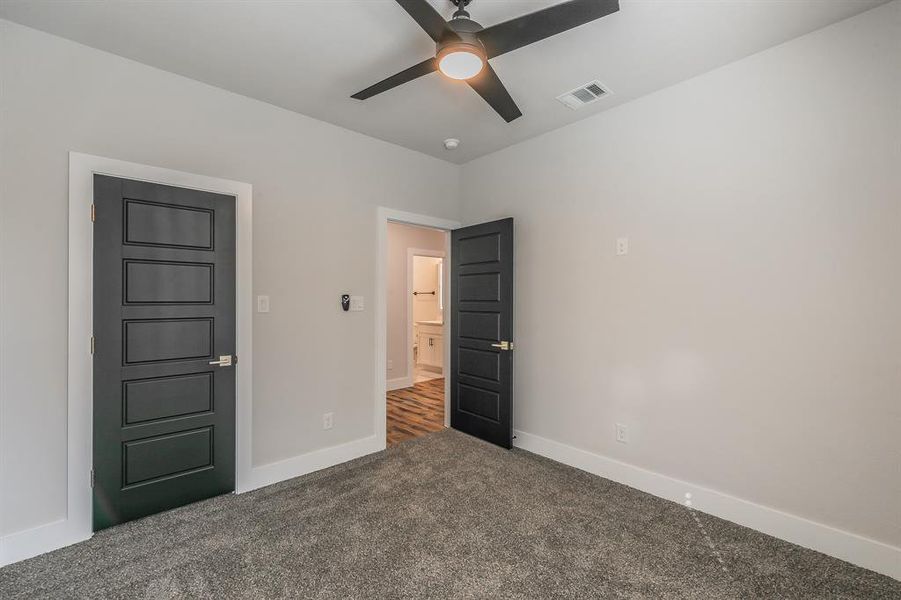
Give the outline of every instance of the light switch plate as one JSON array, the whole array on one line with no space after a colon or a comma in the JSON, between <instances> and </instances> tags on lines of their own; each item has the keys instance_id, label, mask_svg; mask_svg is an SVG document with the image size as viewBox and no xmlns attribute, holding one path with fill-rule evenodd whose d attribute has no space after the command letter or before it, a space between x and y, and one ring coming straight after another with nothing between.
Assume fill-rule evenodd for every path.
<instances>
[{"instance_id":1,"label":"light switch plate","mask_svg":"<svg viewBox=\"0 0 901 600\"><path fill-rule=\"evenodd\" d=\"M257 313L270 313L270 303L269 296L263 295L259 295L257 298Z\"/></svg>"},{"instance_id":2,"label":"light switch plate","mask_svg":"<svg viewBox=\"0 0 901 600\"><path fill-rule=\"evenodd\" d=\"M350 311L360 312L364 310L364 296L350 296Z\"/></svg>"},{"instance_id":3,"label":"light switch plate","mask_svg":"<svg viewBox=\"0 0 901 600\"><path fill-rule=\"evenodd\" d=\"M624 255L628 254L629 248L629 241L627 237L619 237L616 241L616 255Z\"/></svg>"}]
</instances>

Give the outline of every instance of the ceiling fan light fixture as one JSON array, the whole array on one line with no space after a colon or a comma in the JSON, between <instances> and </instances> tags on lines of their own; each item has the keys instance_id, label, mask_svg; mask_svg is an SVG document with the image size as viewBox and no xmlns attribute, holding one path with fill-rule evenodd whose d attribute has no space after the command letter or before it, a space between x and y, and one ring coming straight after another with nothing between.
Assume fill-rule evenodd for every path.
<instances>
[{"instance_id":1,"label":"ceiling fan light fixture","mask_svg":"<svg viewBox=\"0 0 901 600\"><path fill-rule=\"evenodd\" d=\"M488 61L494 58L604 17L619 10L619 0L565 0L548 7L487 27L471 19L466 7L472 0L451 0L458 7L450 20L446 20L434 5L437 0L395 0L436 44L436 54L351 96L359 100L366 99L437 71L450 79L463 80L499 115L508 123L522 116L520 109ZM598 96L589 89L586 94Z\"/></svg>"},{"instance_id":2,"label":"ceiling fan light fixture","mask_svg":"<svg viewBox=\"0 0 901 600\"><path fill-rule=\"evenodd\" d=\"M483 70L486 61L484 53L480 48L471 44L463 43L447 45L441 49L437 56L439 70L446 76L456 80L466 80L476 76Z\"/></svg>"}]
</instances>

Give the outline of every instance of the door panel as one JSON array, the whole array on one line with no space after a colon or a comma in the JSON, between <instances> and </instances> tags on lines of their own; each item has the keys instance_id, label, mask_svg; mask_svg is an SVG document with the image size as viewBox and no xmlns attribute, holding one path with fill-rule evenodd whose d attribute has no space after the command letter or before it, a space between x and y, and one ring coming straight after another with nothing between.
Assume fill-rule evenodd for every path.
<instances>
[{"instance_id":1,"label":"door panel","mask_svg":"<svg viewBox=\"0 0 901 600\"><path fill-rule=\"evenodd\" d=\"M474 387L460 383L458 386L458 410L464 413L477 416L491 421L497 423L500 417L500 393L493 391Z\"/></svg>"},{"instance_id":2,"label":"door panel","mask_svg":"<svg viewBox=\"0 0 901 600\"><path fill-rule=\"evenodd\" d=\"M208 372L189 375L182 375L127 381L123 382L124 416L124 425L132 425L145 422L205 412L213 410L213 374Z\"/></svg>"},{"instance_id":3,"label":"door panel","mask_svg":"<svg viewBox=\"0 0 901 600\"><path fill-rule=\"evenodd\" d=\"M171 434L166 434L124 443L124 483L126 487L147 482L164 477L169 477L200 468L212 466L212 427L204 427L198 429Z\"/></svg>"},{"instance_id":4,"label":"door panel","mask_svg":"<svg viewBox=\"0 0 901 600\"><path fill-rule=\"evenodd\" d=\"M475 264L497 262L501 260L501 239L497 232L490 232L484 235L473 235L469 237L460 238L458 242L458 258L464 264L470 265Z\"/></svg>"},{"instance_id":5,"label":"door panel","mask_svg":"<svg viewBox=\"0 0 901 600\"><path fill-rule=\"evenodd\" d=\"M234 490L235 455L235 368L210 365L221 356L235 353L235 201L234 197L97 175L94 181L96 216L94 231L94 530Z\"/></svg>"},{"instance_id":6,"label":"door panel","mask_svg":"<svg viewBox=\"0 0 901 600\"><path fill-rule=\"evenodd\" d=\"M464 302L477 301L485 301L500 302L500 273L487 273L485 274L473 274L460 276L459 281L460 288L459 293L459 299Z\"/></svg>"},{"instance_id":7,"label":"door panel","mask_svg":"<svg viewBox=\"0 0 901 600\"><path fill-rule=\"evenodd\" d=\"M451 347L451 427L507 448L512 447L513 367L513 219L499 220L452 231ZM507 349L502 348L502 341L510 344Z\"/></svg>"},{"instance_id":8,"label":"door panel","mask_svg":"<svg viewBox=\"0 0 901 600\"><path fill-rule=\"evenodd\" d=\"M458 349L458 372L462 375L482 378L494 382L500 382L500 361L498 352L480 350L464 348Z\"/></svg>"},{"instance_id":9,"label":"door panel","mask_svg":"<svg viewBox=\"0 0 901 600\"><path fill-rule=\"evenodd\" d=\"M185 263L141 260L125 260L125 278L124 287L126 304L191 304L195 303L210 304L213 300L213 265L208 263Z\"/></svg>"},{"instance_id":10,"label":"door panel","mask_svg":"<svg viewBox=\"0 0 901 600\"><path fill-rule=\"evenodd\" d=\"M212 210L144 201L125 200L125 244L132 244L212 250L214 218Z\"/></svg>"},{"instance_id":11,"label":"door panel","mask_svg":"<svg viewBox=\"0 0 901 600\"><path fill-rule=\"evenodd\" d=\"M213 319L157 319L153 320L123 321L123 334L125 349L124 364L204 358L213 358Z\"/></svg>"},{"instance_id":12,"label":"door panel","mask_svg":"<svg viewBox=\"0 0 901 600\"><path fill-rule=\"evenodd\" d=\"M459 335L466 338L493 341L497 341L501 339L501 316L497 313L460 311L457 313L459 324Z\"/></svg>"}]
</instances>

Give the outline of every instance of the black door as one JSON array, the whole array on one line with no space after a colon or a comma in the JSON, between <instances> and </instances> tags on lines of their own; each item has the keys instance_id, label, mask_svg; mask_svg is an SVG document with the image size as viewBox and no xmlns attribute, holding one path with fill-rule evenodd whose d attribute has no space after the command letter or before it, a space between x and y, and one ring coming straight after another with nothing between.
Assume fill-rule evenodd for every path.
<instances>
[{"instance_id":1,"label":"black door","mask_svg":"<svg viewBox=\"0 0 901 600\"><path fill-rule=\"evenodd\" d=\"M451 427L507 448L512 448L513 357L513 218L457 229L452 232L451 338Z\"/></svg>"},{"instance_id":2,"label":"black door","mask_svg":"<svg viewBox=\"0 0 901 600\"><path fill-rule=\"evenodd\" d=\"M94 179L94 337L93 464L94 468L93 525L95 530L233 490L235 475L235 374L232 358L235 348L235 199L230 196L96 175Z\"/></svg>"}]
</instances>

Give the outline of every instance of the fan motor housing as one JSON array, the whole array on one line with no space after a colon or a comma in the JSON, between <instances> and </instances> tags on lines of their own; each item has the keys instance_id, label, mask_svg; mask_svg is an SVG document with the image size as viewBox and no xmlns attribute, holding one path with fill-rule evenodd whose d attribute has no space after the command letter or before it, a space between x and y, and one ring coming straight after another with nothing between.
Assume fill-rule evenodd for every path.
<instances>
[{"instance_id":1,"label":"fan motor housing","mask_svg":"<svg viewBox=\"0 0 901 600\"><path fill-rule=\"evenodd\" d=\"M476 34L483 29L479 23L467 18L455 18L448 21L448 27L457 35L453 36L446 36L436 44L436 55L439 60L445 55L454 51L466 51L477 55L487 60L484 47Z\"/></svg>"},{"instance_id":2,"label":"fan motor housing","mask_svg":"<svg viewBox=\"0 0 901 600\"><path fill-rule=\"evenodd\" d=\"M447 22L448 27L456 33L460 35L469 34L474 34L482 30L483 28L480 24L467 17L458 17L452 19Z\"/></svg>"}]
</instances>

